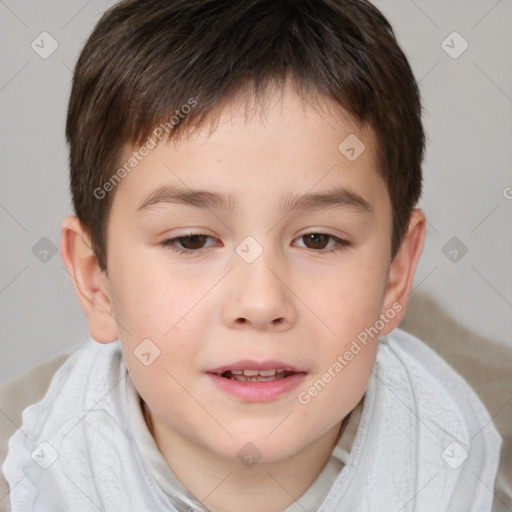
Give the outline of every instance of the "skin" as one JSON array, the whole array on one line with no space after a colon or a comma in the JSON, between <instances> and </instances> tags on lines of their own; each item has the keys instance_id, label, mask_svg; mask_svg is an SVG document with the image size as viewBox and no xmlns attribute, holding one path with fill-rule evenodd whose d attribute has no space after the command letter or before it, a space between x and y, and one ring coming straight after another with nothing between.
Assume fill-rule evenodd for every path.
<instances>
[{"instance_id":1,"label":"skin","mask_svg":"<svg viewBox=\"0 0 512 512\"><path fill-rule=\"evenodd\" d=\"M150 409L148 422L158 447L180 481L212 511L232 511L261 512L282 511L306 491L328 461L339 434L342 420L363 397L376 355L378 341L376 336L306 405L297 400L298 393L308 389L347 350L355 337L398 303L403 307L380 331L385 335L398 326L404 315L414 272L424 244L425 216L418 208L412 212L405 240L392 262L390 257L392 218L391 205L385 183L376 171L375 140L371 131L354 123L346 113L342 118L323 100L305 102L288 86L283 96L274 95L264 117L252 114L248 119L234 102L224 110L212 135L205 126L181 140L156 146L116 188L107 234L107 273L100 270L86 231L75 216L66 217L62 225L61 253L87 317L91 336L102 344L119 339L132 382ZM240 359L281 360L308 372L300 387L268 403L248 403L219 391L205 371ZM157 187L167 184L235 195L238 205L231 211L161 203L138 213L137 208ZM339 185L358 193L372 206L373 215L350 207L280 212L280 195L328 191ZM194 253L180 254L161 244L164 240L192 233L209 235ZM248 235L256 239L264 251L253 263L246 263L235 250ZM337 148L349 134L355 134L367 147L352 163ZM160 356L148 367L135 357L134 350L147 337L160 349ZM236 454L249 441L263 454L261 460L250 468L241 463ZM350 245L331 253L335 239L325 237L312 243L302 237L307 233L323 233L349 241ZM134 149L126 147L124 158Z\"/></svg>"}]
</instances>

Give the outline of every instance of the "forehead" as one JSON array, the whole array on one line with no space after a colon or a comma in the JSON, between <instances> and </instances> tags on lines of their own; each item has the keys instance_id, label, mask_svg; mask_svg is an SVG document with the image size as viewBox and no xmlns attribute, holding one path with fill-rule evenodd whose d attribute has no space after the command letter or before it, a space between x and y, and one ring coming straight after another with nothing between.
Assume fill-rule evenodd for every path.
<instances>
[{"instance_id":1,"label":"forehead","mask_svg":"<svg viewBox=\"0 0 512 512\"><path fill-rule=\"evenodd\" d=\"M362 195L358 190L366 189L367 199L362 199L359 206L368 208L373 196L382 195L383 182L378 173L375 138L371 129L360 125L345 111L323 98L311 96L302 98L289 86L278 93L268 94L260 101L239 97L222 108L211 120L176 138L160 142L144 156L118 186L116 193L130 198L131 206L138 208L155 200L155 196L173 194L162 190L169 185L181 188L183 192L192 187L217 193L232 208L240 203L238 199L257 188L264 190L266 198L278 194L279 207L289 203L295 191L304 191L305 187L321 189L342 185L348 190L344 198L349 200ZM140 152L140 148L126 145L121 155L120 165L134 159L134 154ZM212 204L217 200L211 197Z\"/></svg>"}]
</instances>

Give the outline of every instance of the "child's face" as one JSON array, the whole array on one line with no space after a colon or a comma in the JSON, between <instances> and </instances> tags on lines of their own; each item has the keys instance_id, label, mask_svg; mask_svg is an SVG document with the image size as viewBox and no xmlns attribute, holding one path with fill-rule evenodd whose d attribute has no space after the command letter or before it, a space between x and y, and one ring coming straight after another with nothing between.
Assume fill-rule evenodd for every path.
<instances>
[{"instance_id":1,"label":"child's face","mask_svg":"<svg viewBox=\"0 0 512 512\"><path fill-rule=\"evenodd\" d=\"M268 106L266 122L257 115L245 119L243 108L233 105L224 112L217 130L208 138L208 126L189 139L155 147L117 187L109 221L107 249L108 283L118 332L132 380L151 411L154 428L163 436L168 434L232 459L247 442L253 443L268 461L290 456L317 439L337 431L344 416L357 404L364 392L376 355L377 337L368 336L367 344L337 371L333 369L360 333L371 327L395 302L394 292L388 286L392 224L391 205L384 182L376 171L375 141L369 131L363 131L307 104L288 89L281 106L279 99ZM270 368L294 367L299 374L269 383L246 384L209 373L221 367L242 370L240 361L269 362ZM172 187L188 194L198 190L209 192L188 202L163 199L140 208L160 187ZM286 200L308 194L325 194L340 190L338 204L311 200L292 210ZM367 146L360 156L351 162L337 147L353 133ZM193 233L205 236L177 241L174 248L190 251L178 254L164 241ZM332 379L325 378L318 391L307 392L330 368ZM215 195L232 195L233 203L223 208ZM381 332L388 332L398 324L396 318L387 322ZM334 252L336 237L349 242ZM357 195L370 205L366 208L352 201ZM124 157L127 161L132 150L126 148Z\"/></svg>"}]
</instances>

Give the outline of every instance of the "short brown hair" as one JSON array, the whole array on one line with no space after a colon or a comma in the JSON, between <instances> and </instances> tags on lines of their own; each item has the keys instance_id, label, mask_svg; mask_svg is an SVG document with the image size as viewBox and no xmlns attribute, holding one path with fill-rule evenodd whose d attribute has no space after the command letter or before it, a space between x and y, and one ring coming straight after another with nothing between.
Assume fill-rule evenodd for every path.
<instances>
[{"instance_id":1,"label":"short brown hair","mask_svg":"<svg viewBox=\"0 0 512 512\"><path fill-rule=\"evenodd\" d=\"M193 98L196 104L165 136L169 139L211 120L238 94L252 90L258 98L269 83L283 86L290 78L301 94L328 99L349 113L362 125L369 125L376 137L379 171L387 186L392 206L393 225L391 251L393 258L401 245L410 215L421 195L422 179L421 167L425 144L419 90L408 62L397 42L390 24L377 8L365 0L128 0L115 5L102 16L82 50L75 69L67 117L66 134L70 149L70 183L75 213L89 233L100 267L106 271L106 238L108 217L115 190L99 200L94 191L104 186L115 174L122 148L142 144L156 127L165 121Z\"/></svg>"}]
</instances>

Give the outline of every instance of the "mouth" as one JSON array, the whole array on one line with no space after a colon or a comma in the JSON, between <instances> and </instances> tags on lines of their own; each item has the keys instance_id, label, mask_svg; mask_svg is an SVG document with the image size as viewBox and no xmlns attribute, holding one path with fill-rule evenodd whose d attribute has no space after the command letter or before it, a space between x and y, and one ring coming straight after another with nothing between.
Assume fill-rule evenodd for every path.
<instances>
[{"instance_id":1,"label":"mouth","mask_svg":"<svg viewBox=\"0 0 512 512\"><path fill-rule=\"evenodd\" d=\"M276 381L293 375L298 372L289 371L282 369L258 370L249 370L246 369L242 370L229 370L222 373L216 373L221 377L228 379L236 380L240 382L259 382Z\"/></svg>"},{"instance_id":2,"label":"mouth","mask_svg":"<svg viewBox=\"0 0 512 512\"><path fill-rule=\"evenodd\" d=\"M267 402L275 400L288 394L303 382L308 372L297 367L291 366L280 361L269 361L261 362L244 360L210 370L206 372L218 389L245 402Z\"/></svg>"}]
</instances>

